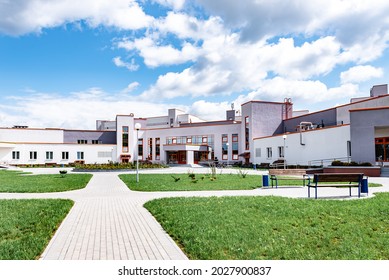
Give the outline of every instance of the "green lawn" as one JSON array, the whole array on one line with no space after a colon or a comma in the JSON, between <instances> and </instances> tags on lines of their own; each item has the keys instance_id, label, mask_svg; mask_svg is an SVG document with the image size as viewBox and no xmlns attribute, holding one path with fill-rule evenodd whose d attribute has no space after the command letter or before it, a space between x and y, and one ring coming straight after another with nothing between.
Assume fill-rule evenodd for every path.
<instances>
[{"instance_id":1,"label":"green lawn","mask_svg":"<svg viewBox=\"0 0 389 280\"><path fill-rule=\"evenodd\" d=\"M363 199L342 201L334 200L314 200L273 197L167 198L148 202L144 205L154 216L191 259L258 259L281 260L389 260L389 193L384 193L370 199Z\"/></svg>"},{"instance_id":2,"label":"green lawn","mask_svg":"<svg viewBox=\"0 0 389 280\"><path fill-rule=\"evenodd\" d=\"M60 192L74 190L84 188L90 180L92 176L91 174L66 174L64 177L59 174L41 175L29 175L26 173L16 171L12 171L0 170L0 192L36 193L53 192Z\"/></svg>"},{"instance_id":3,"label":"green lawn","mask_svg":"<svg viewBox=\"0 0 389 280\"><path fill-rule=\"evenodd\" d=\"M195 174L195 180L191 179L188 174L140 174L140 179L138 185L136 182L136 178L134 174L122 174L118 176L130 189L138 191L188 191L211 190L247 190L261 187L262 183L262 177L259 175L248 175L244 178L235 174L218 174L215 179L211 179L211 176L206 174Z\"/></svg>"},{"instance_id":4,"label":"green lawn","mask_svg":"<svg viewBox=\"0 0 389 280\"><path fill-rule=\"evenodd\" d=\"M33 260L39 258L61 222L65 217L74 203L70 200L48 199L35 199L33 200L0 200L0 260Z\"/></svg>"}]
</instances>

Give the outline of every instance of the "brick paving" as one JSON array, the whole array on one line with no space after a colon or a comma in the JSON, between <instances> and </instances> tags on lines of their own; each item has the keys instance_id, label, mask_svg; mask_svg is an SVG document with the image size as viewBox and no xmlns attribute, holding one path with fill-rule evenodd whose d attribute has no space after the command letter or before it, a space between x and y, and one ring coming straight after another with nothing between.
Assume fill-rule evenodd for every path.
<instances>
[{"instance_id":1,"label":"brick paving","mask_svg":"<svg viewBox=\"0 0 389 280\"><path fill-rule=\"evenodd\" d=\"M58 193L30 194L22 193L0 193L0 199L41 198L65 198L74 200L75 204L59 228L40 258L46 260L177 260L188 259L185 255L154 218L142 205L146 202L156 198L186 196L233 196L272 195L301 198L307 198L307 188L299 187L281 187L277 189L259 189L244 191L213 191L179 192L138 192L129 190L119 178L115 172L94 173L86 188L80 190ZM348 190L344 190L328 188L319 191L319 198L332 198L349 199ZM369 178L372 181L384 184L384 188L370 188L370 193L384 191L389 191L389 178ZM158 171L152 172L186 172L187 168ZM206 169L199 169L195 172L206 172ZM252 174L261 174L260 171L253 171Z\"/></svg>"}]
</instances>

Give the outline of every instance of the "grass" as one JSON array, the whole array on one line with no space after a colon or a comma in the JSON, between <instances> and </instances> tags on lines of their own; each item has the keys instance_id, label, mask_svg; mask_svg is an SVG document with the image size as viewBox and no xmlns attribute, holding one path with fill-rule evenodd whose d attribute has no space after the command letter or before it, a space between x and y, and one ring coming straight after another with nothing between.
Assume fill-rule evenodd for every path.
<instances>
[{"instance_id":1,"label":"grass","mask_svg":"<svg viewBox=\"0 0 389 280\"><path fill-rule=\"evenodd\" d=\"M92 176L91 174L66 174L64 177L59 174L41 175L31 175L17 171L12 171L0 170L0 192L34 193L53 192L60 192L74 190L84 188L90 180Z\"/></svg>"},{"instance_id":2,"label":"grass","mask_svg":"<svg viewBox=\"0 0 389 280\"><path fill-rule=\"evenodd\" d=\"M281 260L389 260L389 193L382 193L371 199L365 199L341 201L331 200L314 200L273 197L169 198L147 202L145 206L154 216L191 259L258 259Z\"/></svg>"},{"instance_id":3,"label":"grass","mask_svg":"<svg viewBox=\"0 0 389 280\"><path fill-rule=\"evenodd\" d=\"M138 191L188 191L211 190L247 190L261 187L262 183L262 179L261 176L255 175L248 175L244 178L235 174L220 174L216 175L216 179L212 179L212 175L208 174L195 174L191 173L194 178L189 177L189 174L140 174L139 181L137 185L135 175L131 174L123 174L119 175L120 178L130 189Z\"/></svg>"},{"instance_id":4,"label":"grass","mask_svg":"<svg viewBox=\"0 0 389 280\"><path fill-rule=\"evenodd\" d=\"M29 200L0 200L0 235L0 260L33 260L39 258L45 248L56 230L71 208L73 204L71 200L49 199L33 199Z\"/></svg>"}]
</instances>

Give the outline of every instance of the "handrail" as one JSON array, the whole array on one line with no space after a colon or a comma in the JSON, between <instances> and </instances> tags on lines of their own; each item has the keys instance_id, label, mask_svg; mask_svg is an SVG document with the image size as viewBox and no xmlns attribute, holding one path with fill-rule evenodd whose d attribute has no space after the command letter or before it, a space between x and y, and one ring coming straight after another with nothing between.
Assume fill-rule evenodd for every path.
<instances>
[{"instance_id":1,"label":"handrail","mask_svg":"<svg viewBox=\"0 0 389 280\"><path fill-rule=\"evenodd\" d=\"M332 163L334 161L341 161L350 162L350 157L343 157L339 158L335 158L325 159L312 160L308 162L308 164L309 166L316 165L324 166L324 164L329 162ZM330 165L329 163L328 165Z\"/></svg>"}]
</instances>

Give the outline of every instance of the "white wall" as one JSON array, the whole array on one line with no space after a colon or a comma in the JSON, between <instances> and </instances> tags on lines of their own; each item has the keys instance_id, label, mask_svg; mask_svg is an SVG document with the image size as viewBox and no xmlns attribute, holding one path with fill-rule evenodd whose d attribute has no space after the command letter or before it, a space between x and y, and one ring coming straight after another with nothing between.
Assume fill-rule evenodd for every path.
<instances>
[{"instance_id":1,"label":"white wall","mask_svg":"<svg viewBox=\"0 0 389 280\"><path fill-rule=\"evenodd\" d=\"M199 126L163 129L150 130L142 131L140 138L143 138L144 148L143 154L147 156L147 138L160 138L161 148L160 161L165 162L167 161L166 157L166 153L164 149L166 142L167 137L184 136L207 135L214 135L214 152L216 157L221 161L222 157L222 134L228 134L228 139L229 143L228 150L228 160L224 161L232 161L232 134L239 134L239 142L244 141L244 137L240 135L240 123L235 123L237 124L219 125ZM155 139L153 145L153 159L155 159ZM243 152L240 144L239 149L239 153ZM240 157L239 160L243 160Z\"/></svg>"},{"instance_id":2,"label":"white wall","mask_svg":"<svg viewBox=\"0 0 389 280\"><path fill-rule=\"evenodd\" d=\"M64 138L64 134L63 130L59 129L22 129L4 128L0 128L0 142L11 142L22 143L20 142L27 143L25 142L32 143L62 143Z\"/></svg>"},{"instance_id":3,"label":"white wall","mask_svg":"<svg viewBox=\"0 0 389 280\"><path fill-rule=\"evenodd\" d=\"M84 152L84 159L85 163L108 163L108 161L112 161L116 151L115 145L82 144L15 144L14 149L1 149L2 153L0 153L2 156L0 160L2 162L6 162L9 164L42 164L49 163L66 164L71 163L77 160L77 152ZM20 151L20 160L12 160L12 151ZM37 151L37 160L31 160L30 158L30 151ZM53 160L47 160L46 158L46 151L53 151ZM69 160L62 160L62 152L69 152Z\"/></svg>"},{"instance_id":4,"label":"white wall","mask_svg":"<svg viewBox=\"0 0 389 280\"><path fill-rule=\"evenodd\" d=\"M296 164L307 165L313 160L317 160L341 158L345 158L348 156L347 151L347 141L350 141L350 127L347 125L333 128L328 128L318 129L302 132L302 142L304 145L300 145L300 133L288 133L285 142L285 158L288 165L292 165ZM278 147L284 146L284 140L281 134L278 136L268 137L264 138L254 139L254 163L258 164L263 163L272 163L277 160L280 159L278 153ZM267 158L267 147L271 147L273 154L272 158ZM257 157L257 149L260 149L261 156Z\"/></svg>"}]
</instances>

